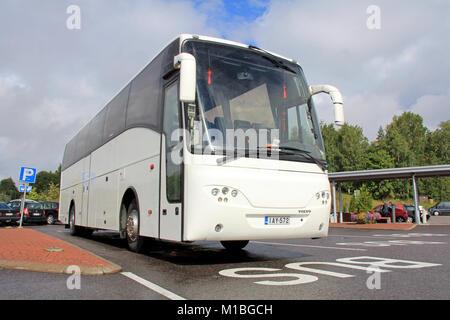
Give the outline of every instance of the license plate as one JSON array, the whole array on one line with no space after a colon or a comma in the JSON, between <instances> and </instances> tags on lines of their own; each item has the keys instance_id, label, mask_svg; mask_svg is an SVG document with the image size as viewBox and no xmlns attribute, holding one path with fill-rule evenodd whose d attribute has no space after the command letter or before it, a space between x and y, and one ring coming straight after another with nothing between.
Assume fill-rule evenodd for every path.
<instances>
[{"instance_id":1,"label":"license plate","mask_svg":"<svg viewBox=\"0 0 450 320\"><path fill-rule=\"evenodd\" d=\"M33 213L33 216L40 216L40 213Z\"/></svg>"},{"instance_id":2,"label":"license plate","mask_svg":"<svg viewBox=\"0 0 450 320\"><path fill-rule=\"evenodd\" d=\"M290 223L290 218L287 216L276 216L278 217L272 216L267 216L266 215L264 224L267 225L289 225Z\"/></svg>"},{"instance_id":3,"label":"license plate","mask_svg":"<svg viewBox=\"0 0 450 320\"><path fill-rule=\"evenodd\" d=\"M10 213L6 213L5 215L8 216L12 216L14 214Z\"/></svg>"}]
</instances>

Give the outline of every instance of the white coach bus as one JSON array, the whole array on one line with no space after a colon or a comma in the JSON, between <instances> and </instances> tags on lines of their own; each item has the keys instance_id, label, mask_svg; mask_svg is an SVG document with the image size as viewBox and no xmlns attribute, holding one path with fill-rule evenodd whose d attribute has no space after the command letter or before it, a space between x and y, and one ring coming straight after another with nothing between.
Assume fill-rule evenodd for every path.
<instances>
[{"instance_id":1,"label":"white coach bus","mask_svg":"<svg viewBox=\"0 0 450 320\"><path fill-rule=\"evenodd\" d=\"M209 37L183 34L176 38L139 73L66 145L62 166L59 219L73 234L102 229L119 231L132 251L140 251L146 237L176 241L219 241L228 249L242 249L250 240L327 237L331 201L324 147L316 112L311 96L320 92L328 93L333 103L336 124L343 124L343 98L336 88L328 85L309 86L298 62L253 46Z\"/></svg>"}]
</instances>

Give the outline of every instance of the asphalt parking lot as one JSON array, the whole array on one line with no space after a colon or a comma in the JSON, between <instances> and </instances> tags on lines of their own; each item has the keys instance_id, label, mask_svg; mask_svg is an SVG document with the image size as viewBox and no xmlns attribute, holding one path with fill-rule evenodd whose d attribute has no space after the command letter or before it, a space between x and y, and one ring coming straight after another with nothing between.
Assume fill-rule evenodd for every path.
<instances>
[{"instance_id":1,"label":"asphalt parking lot","mask_svg":"<svg viewBox=\"0 0 450 320\"><path fill-rule=\"evenodd\" d=\"M355 230L331 228L327 238L313 240L301 239L270 241L253 241L240 253L230 253L223 249L219 243L201 242L182 244L159 241L150 241L144 254L136 254L128 251L123 241L114 232L95 232L91 238L71 237L62 225L47 226L32 226L36 230L71 243L123 267L122 272L110 275L92 276L80 276L76 283L67 275L11 270L0 270L0 299L21 299L25 296L29 299L62 299L183 300L228 300L232 299L257 300L268 299L279 300L330 299L337 300L360 299L415 300L419 299L436 300L448 300L450 296L448 286L450 275L450 226L419 226L410 231L374 230Z\"/></svg>"}]
</instances>

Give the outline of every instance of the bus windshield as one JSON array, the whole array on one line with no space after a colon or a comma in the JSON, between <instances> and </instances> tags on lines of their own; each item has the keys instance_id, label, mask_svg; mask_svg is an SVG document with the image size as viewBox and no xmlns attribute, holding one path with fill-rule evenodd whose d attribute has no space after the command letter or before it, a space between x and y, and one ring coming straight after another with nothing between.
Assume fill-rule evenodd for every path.
<instances>
[{"instance_id":1,"label":"bus windshield","mask_svg":"<svg viewBox=\"0 0 450 320\"><path fill-rule=\"evenodd\" d=\"M236 132L240 129L247 134L252 130L256 133L256 137L248 138L244 148L249 148L249 139L257 139L257 148L266 147L275 145L281 149L300 150L319 160L325 160L324 148L315 110L307 88L301 68L296 64L261 51L200 41L190 41L184 44L184 50L195 56L197 64L197 105L199 122L208 135L203 144L209 145L215 150L223 150L229 147L230 139L227 135L228 131Z\"/></svg>"}]
</instances>

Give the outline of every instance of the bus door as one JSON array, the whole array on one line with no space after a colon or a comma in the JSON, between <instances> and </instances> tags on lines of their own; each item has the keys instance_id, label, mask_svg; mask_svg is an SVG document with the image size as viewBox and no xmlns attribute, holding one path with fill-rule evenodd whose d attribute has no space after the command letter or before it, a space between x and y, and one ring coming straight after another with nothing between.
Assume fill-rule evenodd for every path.
<instances>
[{"instance_id":1,"label":"bus door","mask_svg":"<svg viewBox=\"0 0 450 320\"><path fill-rule=\"evenodd\" d=\"M83 160L82 184L82 206L81 210L82 214L81 216L81 220L77 221L77 224L84 226L88 226L88 210L90 182L90 170L91 156L89 156Z\"/></svg>"},{"instance_id":2,"label":"bus door","mask_svg":"<svg viewBox=\"0 0 450 320\"><path fill-rule=\"evenodd\" d=\"M178 80L166 86L164 92L164 102L163 133L161 139L161 166L160 182L161 186L160 191L160 213L159 236L162 239L178 241L182 241L182 183L183 165L181 160L182 158L180 147L181 143L178 134L176 134L177 129L181 128L181 119L180 104L178 100Z\"/></svg>"}]
</instances>

